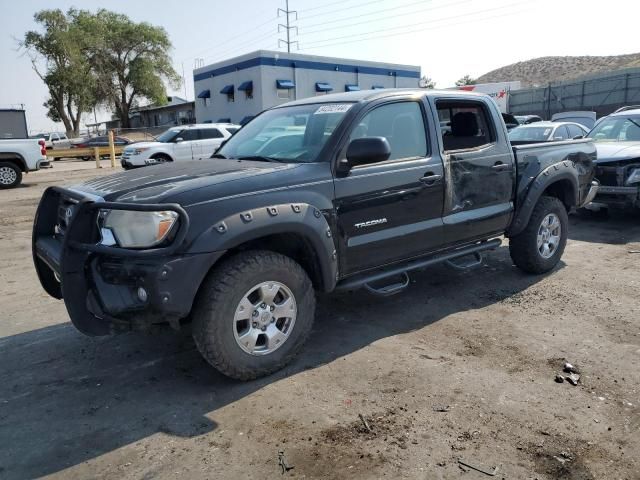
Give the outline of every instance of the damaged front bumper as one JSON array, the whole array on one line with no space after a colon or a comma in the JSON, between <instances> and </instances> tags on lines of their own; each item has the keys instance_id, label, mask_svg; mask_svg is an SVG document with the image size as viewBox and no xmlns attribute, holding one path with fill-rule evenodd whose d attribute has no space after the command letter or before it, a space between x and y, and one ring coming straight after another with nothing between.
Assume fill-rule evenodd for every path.
<instances>
[{"instance_id":1,"label":"damaged front bumper","mask_svg":"<svg viewBox=\"0 0 640 480\"><path fill-rule=\"evenodd\" d=\"M187 214L180 206L171 204L153 205L126 204L105 202L102 198L52 186L45 191L37 211L33 229L32 246L34 264L43 288L54 298L63 299L71 320L78 330L88 335L103 335L132 330L145 330L155 324L166 323L178 326L181 319L189 315L199 285L211 266L223 253L190 254L180 250L187 232L189 222ZM158 248L137 250L101 245L96 219L99 209L115 209L151 211L159 209L176 211L179 216L178 230L170 245Z\"/></svg>"}]
</instances>

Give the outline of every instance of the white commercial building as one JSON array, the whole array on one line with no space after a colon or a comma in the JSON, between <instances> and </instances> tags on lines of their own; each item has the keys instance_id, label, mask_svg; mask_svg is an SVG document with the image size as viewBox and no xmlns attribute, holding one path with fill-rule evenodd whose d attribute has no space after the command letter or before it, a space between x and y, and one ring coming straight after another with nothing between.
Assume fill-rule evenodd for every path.
<instances>
[{"instance_id":1,"label":"white commercial building","mask_svg":"<svg viewBox=\"0 0 640 480\"><path fill-rule=\"evenodd\" d=\"M195 112L197 122L222 122L243 123L264 110L287 101L336 92L383 88L417 87L420 76L420 66L415 66L354 60L261 50L199 68L194 70Z\"/></svg>"}]
</instances>

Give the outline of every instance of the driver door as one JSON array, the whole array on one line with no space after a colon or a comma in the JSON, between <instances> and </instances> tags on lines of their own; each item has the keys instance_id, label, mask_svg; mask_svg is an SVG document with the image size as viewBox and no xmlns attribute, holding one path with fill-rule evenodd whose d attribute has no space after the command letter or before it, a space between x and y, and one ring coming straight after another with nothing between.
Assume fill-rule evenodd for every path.
<instances>
[{"instance_id":1,"label":"driver door","mask_svg":"<svg viewBox=\"0 0 640 480\"><path fill-rule=\"evenodd\" d=\"M443 197L443 167L439 156L431 157L433 149L426 132L426 112L424 102L409 98L405 100L379 103L363 113L352 124L348 142L342 150L341 159L345 154L347 145L353 139L365 137L386 137L391 149L389 160L353 167L344 178L335 178L336 209L339 227L342 271L349 274L420 255L435 249L441 244Z\"/></svg>"}]
</instances>

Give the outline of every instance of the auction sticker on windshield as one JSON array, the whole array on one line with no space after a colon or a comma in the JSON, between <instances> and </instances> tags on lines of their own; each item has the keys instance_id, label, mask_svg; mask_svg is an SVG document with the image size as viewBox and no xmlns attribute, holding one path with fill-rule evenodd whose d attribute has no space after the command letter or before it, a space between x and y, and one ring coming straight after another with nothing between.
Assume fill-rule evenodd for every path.
<instances>
[{"instance_id":1,"label":"auction sticker on windshield","mask_svg":"<svg viewBox=\"0 0 640 480\"><path fill-rule=\"evenodd\" d=\"M313 114L321 114L342 113L347 112L351 108L352 104L350 103L346 103L342 104L331 104L320 106Z\"/></svg>"}]
</instances>

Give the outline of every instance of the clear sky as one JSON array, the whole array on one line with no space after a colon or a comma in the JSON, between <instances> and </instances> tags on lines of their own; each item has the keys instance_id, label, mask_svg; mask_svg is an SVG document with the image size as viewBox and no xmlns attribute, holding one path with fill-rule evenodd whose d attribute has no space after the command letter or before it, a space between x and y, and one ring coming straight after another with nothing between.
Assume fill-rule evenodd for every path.
<instances>
[{"instance_id":1,"label":"clear sky","mask_svg":"<svg viewBox=\"0 0 640 480\"><path fill-rule=\"evenodd\" d=\"M446 0L289 0L289 9L298 11L298 36L292 31L292 37L299 42L291 50L312 54L417 65L441 87L448 87L465 74L475 77L493 69L515 62L548 55L611 55L640 52L638 21L640 17L640 0ZM25 104L30 131L61 130L61 125L56 125L47 118L42 104L48 96L45 86L32 70L29 58L17 51L17 42L27 30L34 29L33 14L40 9L77 7L92 10L103 7L126 14L135 21L146 21L166 28L174 46L172 56L177 70L181 75L184 64L185 85L172 93L193 98L192 70L197 59L206 64L259 49L278 49L278 23L285 19L276 17L276 9L285 7L285 0L183 0L179 2L160 0L111 0L107 2L92 0L1 0L0 33L0 109ZM108 112L98 112L99 120L110 118Z\"/></svg>"}]
</instances>

